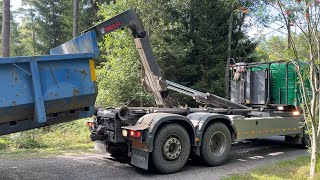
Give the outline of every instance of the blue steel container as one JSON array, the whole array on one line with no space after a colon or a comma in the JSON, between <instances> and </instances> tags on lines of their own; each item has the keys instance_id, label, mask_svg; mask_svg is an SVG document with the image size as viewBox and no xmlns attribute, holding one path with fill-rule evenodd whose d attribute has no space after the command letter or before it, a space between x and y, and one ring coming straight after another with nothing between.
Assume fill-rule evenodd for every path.
<instances>
[{"instance_id":1,"label":"blue steel container","mask_svg":"<svg viewBox=\"0 0 320 180\"><path fill-rule=\"evenodd\" d=\"M44 56L0 58L0 80L1 84L0 93L0 135L31 129L57 123L69 121L93 115L94 111L94 106L97 94L97 90L95 81L94 62L94 58L98 56L98 47L96 41L96 34L93 32L89 32L60 46L51 50L50 55Z\"/></svg>"}]
</instances>

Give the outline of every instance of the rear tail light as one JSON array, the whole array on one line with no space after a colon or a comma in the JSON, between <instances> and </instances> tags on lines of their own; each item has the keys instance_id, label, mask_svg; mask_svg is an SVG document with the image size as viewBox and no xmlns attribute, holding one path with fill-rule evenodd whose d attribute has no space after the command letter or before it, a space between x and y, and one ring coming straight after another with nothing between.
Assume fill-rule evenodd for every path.
<instances>
[{"instance_id":1,"label":"rear tail light","mask_svg":"<svg viewBox=\"0 0 320 180\"><path fill-rule=\"evenodd\" d=\"M301 112L298 106L296 106L294 111L292 113L293 116L300 116L301 114Z\"/></svg>"},{"instance_id":2,"label":"rear tail light","mask_svg":"<svg viewBox=\"0 0 320 180\"><path fill-rule=\"evenodd\" d=\"M139 131L129 130L129 136L132 137L138 138L141 137L141 132Z\"/></svg>"},{"instance_id":3,"label":"rear tail light","mask_svg":"<svg viewBox=\"0 0 320 180\"><path fill-rule=\"evenodd\" d=\"M284 109L284 107L283 106L279 106L276 108L280 111L283 111Z\"/></svg>"},{"instance_id":4,"label":"rear tail light","mask_svg":"<svg viewBox=\"0 0 320 180\"><path fill-rule=\"evenodd\" d=\"M88 127L93 127L93 122L92 121L88 121L87 124Z\"/></svg>"},{"instance_id":5,"label":"rear tail light","mask_svg":"<svg viewBox=\"0 0 320 180\"><path fill-rule=\"evenodd\" d=\"M293 111L292 115L293 113L293 116L300 116L300 112L298 111Z\"/></svg>"}]
</instances>

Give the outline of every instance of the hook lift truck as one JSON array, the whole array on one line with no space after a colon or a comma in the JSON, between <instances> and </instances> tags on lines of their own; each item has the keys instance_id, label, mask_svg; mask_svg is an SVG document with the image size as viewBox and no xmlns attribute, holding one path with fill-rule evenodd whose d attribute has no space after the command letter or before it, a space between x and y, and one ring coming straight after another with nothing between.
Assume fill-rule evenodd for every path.
<instances>
[{"instance_id":1,"label":"hook lift truck","mask_svg":"<svg viewBox=\"0 0 320 180\"><path fill-rule=\"evenodd\" d=\"M148 169L152 166L161 173L171 173L178 172L186 163L190 157L199 157L208 166L222 165L228 157L232 142L247 139L263 138L278 135L285 136L288 143L305 145L309 142L301 125L303 118L298 107L300 94L296 81L296 75L291 64L286 62L258 63L237 63L229 67L232 78L230 82L231 96L230 100L208 93L204 93L164 79L161 75L149 41L148 34L144 29L138 15L132 10L128 10L85 31L82 35L59 46L50 50L50 55L44 56L0 58L0 82L8 82L0 89L0 135L22 131L87 117L93 116L93 120L88 122L92 140L96 147L107 151L116 158L129 157L131 165L144 169ZM153 93L157 107L94 108L97 92L94 59L98 57L98 47L96 39L116 30L125 28L130 28L144 69L144 83L147 89ZM197 101L215 108L170 108L166 103L166 99L169 89L192 97Z\"/></svg>"}]
</instances>

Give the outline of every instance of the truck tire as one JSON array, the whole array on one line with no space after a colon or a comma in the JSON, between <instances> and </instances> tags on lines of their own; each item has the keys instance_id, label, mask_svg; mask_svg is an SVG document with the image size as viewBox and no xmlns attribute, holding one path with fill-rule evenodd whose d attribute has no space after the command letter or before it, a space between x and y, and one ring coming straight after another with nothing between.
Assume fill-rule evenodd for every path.
<instances>
[{"instance_id":1,"label":"truck tire","mask_svg":"<svg viewBox=\"0 0 320 180\"><path fill-rule=\"evenodd\" d=\"M231 134L228 128L225 124L221 123L214 123L208 127L204 133L202 140L201 151L201 157L204 163L209 166L213 166L220 165L227 160L229 153L231 149L231 142L232 144Z\"/></svg>"},{"instance_id":2,"label":"truck tire","mask_svg":"<svg viewBox=\"0 0 320 180\"><path fill-rule=\"evenodd\" d=\"M307 148L311 147L311 140L308 134L306 134L304 127L303 130L302 145L301 144L302 148Z\"/></svg>"},{"instance_id":3,"label":"truck tire","mask_svg":"<svg viewBox=\"0 0 320 180\"><path fill-rule=\"evenodd\" d=\"M154 148L151 154L152 158L152 162L155 169L161 173L165 174L178 172L186 163L189 157L190 153L191 145L189 136L187 132L181 125L177 124L167 124L159 130L155 136L154 144Z\"/></svg>"}]
</instances>

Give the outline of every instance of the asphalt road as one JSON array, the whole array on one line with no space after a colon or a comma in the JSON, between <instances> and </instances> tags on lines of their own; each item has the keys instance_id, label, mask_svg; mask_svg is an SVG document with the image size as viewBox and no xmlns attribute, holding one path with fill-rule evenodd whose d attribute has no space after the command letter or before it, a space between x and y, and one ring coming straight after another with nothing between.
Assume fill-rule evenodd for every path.
<instances>
[{"instance_id":1,"label":"asphalt road","mask_svg":"<svg viewBox=\"0 0 320 180\"><path fill-rule=\"evenodd\" d=\"M281 160L293 159L299 156L308 154L306 149L300 149L296 147L285 145L283 137L274 137L276 138L259 140L253 143L247 141L235 143L232 148L231 156L227 162L223 165L215 167L204 167L201 163L193 161L189 161L183 170L178 173L166 175L161 175L138 169L126 164L115 161L108 155L104 155L87 153L76 155L62 155L53 157L41 158L34 158L18 160L0 160L0 179L10 180L11 179L17 180L26 179L43 179L47 180L52 179L66 180L99 179L149 179L163 179L167 180L172 179L179 179L183 180L190 179L220 179L231 174L246 172L257 167L276 163Z\"/></svg>"}]
</instances>

